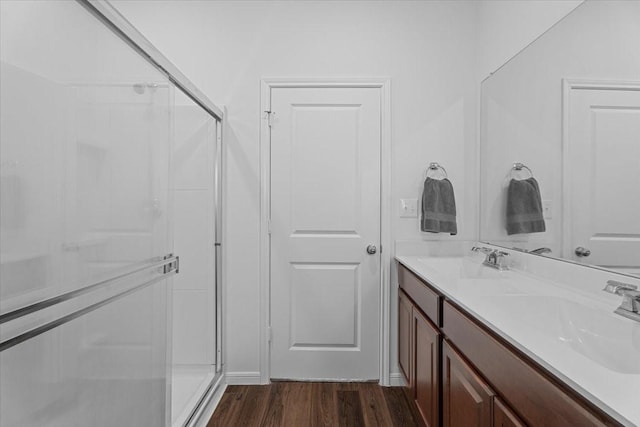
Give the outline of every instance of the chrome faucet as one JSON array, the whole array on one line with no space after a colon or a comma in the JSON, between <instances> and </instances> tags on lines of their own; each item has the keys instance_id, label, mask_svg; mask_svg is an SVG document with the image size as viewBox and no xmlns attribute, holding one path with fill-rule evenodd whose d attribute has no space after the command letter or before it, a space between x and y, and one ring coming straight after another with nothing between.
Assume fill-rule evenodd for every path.
<instances>
[{"instance_id":1,"label":"chrome faucet","mask_svg":"<svg viewBox=\"0 0 640 427\"><path fill-rule=\"evenodd\" d=\"M529 253L534 254L540 255L546 253L551 253L552 251L550 248L546 247L542 247L540 248L539 248L528 251Z\"/></svg>"},{"instance_id":2,"label":"chrome faucet","mask_svg":"<svg viewBox=\"0 0 640 427\"><path fill-rule=\"evenodd\" d=\"M486 256L483 265L502 271L508 270L508 266L503 263L504 257L510 255L506 252L502 251L485 247L477 247L473 246L471 250L474 252L483 252Z\"/></svg>"},{"instance_id":3,"label":"chrome faucet","mask_svg":"<svg viewBox=\"0 0 640 427\"><path fill-rule=\"evenodd\" d=\"M622 296L623 300L620 306L615 311L615 313L631 319L633 320L640 321L640 293L637 286L612 280L609 280L603 290L609 293L616 294Z\"/></svg>"}]
</instances>

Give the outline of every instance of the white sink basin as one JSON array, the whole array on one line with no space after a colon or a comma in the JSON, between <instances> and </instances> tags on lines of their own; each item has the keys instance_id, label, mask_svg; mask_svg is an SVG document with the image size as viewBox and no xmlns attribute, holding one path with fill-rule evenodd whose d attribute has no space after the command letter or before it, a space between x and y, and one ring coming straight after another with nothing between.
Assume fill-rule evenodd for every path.
<instances>
[{"instance_id":1,"label":"white sink basin","mask_svg":"<svg viewBox=\"0 0 640 427\"><path fill-rule=\"evenodd\" d=\"M477 258L467 257L433 257L431 258L418 258L419 262L438 274L431 277L431 281L441 281L449 286L454 286L461 289L464 288L467 294L476 295L523 295L528 294L518 282L514 280L508 271L501 272L481 264L482 260Z\"/></svg>"},{"instance_id":2,"label":"white sink basin","mask_svg":"<svg viewBox=\"0 0 640 427\"><path fill-rule=\"evenodd\" d=\"M509 295L493 297L495 304L499 304L502 310L508 310L518 322L525 323L539 332L570 347L575 352L610 370L625 374L640 374L640 329L632 320L620 322L620 316L599 307L590 307L588 303L576 302L565 298L553 296L528 296Z\"/></svg>"}]
</instances>

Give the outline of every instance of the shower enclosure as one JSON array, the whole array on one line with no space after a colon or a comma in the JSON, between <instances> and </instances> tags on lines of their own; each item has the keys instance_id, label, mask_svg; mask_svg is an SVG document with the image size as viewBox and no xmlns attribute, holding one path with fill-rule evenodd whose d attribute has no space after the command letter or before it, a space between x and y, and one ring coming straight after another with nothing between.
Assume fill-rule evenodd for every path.
<instances>
[{"instance_id":1,"label":"shower enclosure","mask_svg":"<svg viewBox=\"0 0 640 427\"><path fill-rule=\"evenodd\" d=\"M194 424L222 377L220 210L222 113L104 1L0 1L0 426L178 426Z\"/></svg>"}]
</instances>

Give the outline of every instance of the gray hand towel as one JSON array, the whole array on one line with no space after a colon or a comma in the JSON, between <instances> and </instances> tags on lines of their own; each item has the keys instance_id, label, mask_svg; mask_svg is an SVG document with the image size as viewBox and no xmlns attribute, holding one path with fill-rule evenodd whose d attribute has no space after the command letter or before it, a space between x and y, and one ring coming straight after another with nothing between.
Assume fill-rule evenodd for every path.
<instances>
[{"instance_id":1,"label":"gray hand towel","mask_svg":"<svg viewBox=\"0 0 640 427\"><path fill-rule=\"evenodd\" d=\"M540 192L538 184L534 177L523 180L519 180L511 179L507 191L506 218L506 226L508 235L528 233L544 232L546 229L542 209L542 205Z\"/></svg>"},{"instance_id":2,"label":"gray hand towel","mask_svg":"<svg viewBox=\"0 0 640 427\"><path fill-rule=\"evenodd\" d=\"M456 213L455 200L453 188L451 182L447 179L437 180L430 178L425 179L422 197L422 209L421 230L425 232L432 232L436 233L443 232L453 235L457 235Z\"/></svg>"}]
</instances>

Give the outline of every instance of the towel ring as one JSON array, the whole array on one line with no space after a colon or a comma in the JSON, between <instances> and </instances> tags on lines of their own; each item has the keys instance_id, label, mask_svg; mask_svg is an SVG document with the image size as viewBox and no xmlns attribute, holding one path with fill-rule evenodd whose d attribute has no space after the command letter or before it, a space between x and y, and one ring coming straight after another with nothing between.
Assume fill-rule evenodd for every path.
<instances>
[{"instance_id":1,"label":"towel ring","mask_svg":"<svg viewBox=\"0 0 640 427\"><path fill-rule=\"evenodd\" d=\"M525 168L529 173L529 178L533 178L533 173L531 169L524 164L520 162L517 162L513 164L510 174L510 176L513 180L514 176L514 171L521 171Z\"/></svg>"},{"instance_id":2,"label":"towel ring","mask_svg":"<svg viewBox=\"0 0 640 427\"><path fill-rule=\"evenodd\" d=\"M429 177L429 172L432 171L436 171L441 170L444 174L444 178L448 178L448 174L446 170L443 166L436 162L431 162L426 172L426 177Z\"/></svg>"}]
</instances>

